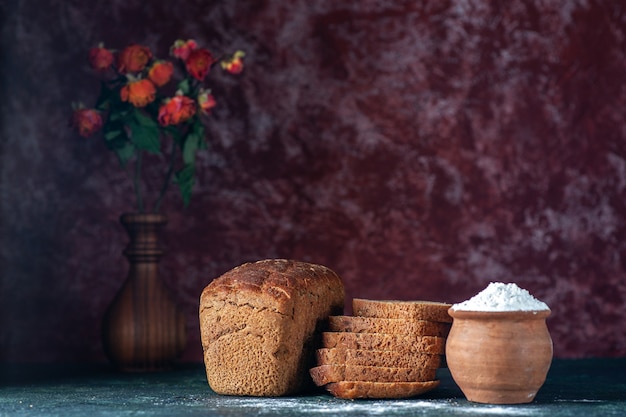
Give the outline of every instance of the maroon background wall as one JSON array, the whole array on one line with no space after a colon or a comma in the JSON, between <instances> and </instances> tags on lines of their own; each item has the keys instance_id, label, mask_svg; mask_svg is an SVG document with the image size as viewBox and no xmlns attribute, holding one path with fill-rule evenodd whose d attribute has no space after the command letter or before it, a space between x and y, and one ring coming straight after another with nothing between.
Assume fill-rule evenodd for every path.
<instances>
[{"instance_id":1,"label":"maroon background wall","mask_svg":"<svg viewBox=\"0 0 626 417\"><path fill-rule=\"evenodd\" d=\"M626 12L621 1L446 1L360 1L150 2L131 0L104 2L59 2L27 0L0 2L3 21L0 242L0 359L7 361L103 361L99 335L100 317L125 277L127 266L121 252L127 241L117 218L134 207L129 180L99 139L81 139L67 128L71 101L93 102L99 86L85 59L88 48L103 40L108 47L121 48L132 41L148 45L162 57L176 38L193 38L217 52L245 49L247 68L239 80L216 73L214 91L219 103L211 125L210 150L200 155L200 173L191 206L186 210L172 191L163 210L170 220L163 239L169 253L162 261L162 275L187 314L190 338L185 360L201 360L197 318L198 296L211 279L245 261L274 257L294 258L328 265L344 278L348 297L423 299L459 302L482 290L491 281L516 282L549 304L554 312L549 322L557 357L626 356L626 332L623 325L626 308L626 118ZM149 168L148 177L160 174Z\"/></svg>"}]
</instances>

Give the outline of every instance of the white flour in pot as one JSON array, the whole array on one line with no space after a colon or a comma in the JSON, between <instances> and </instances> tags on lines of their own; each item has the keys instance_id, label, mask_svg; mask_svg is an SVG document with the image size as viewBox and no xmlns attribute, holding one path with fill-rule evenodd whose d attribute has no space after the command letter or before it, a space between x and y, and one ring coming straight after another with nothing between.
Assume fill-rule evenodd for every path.
<instances>
[{"instance_id":1,"label":"white flour in pot","mask_svg":"<svg viewBox=\"0 0 626 417\"><path fill-rule=\"evenodd\" d=\"M514 283L507 284L503 283L492 282L482 291L470 299L452 306L452 310L475 311L536 311L549 310L549 307L543 302L538 300L534 297L526 290L519 287Z\"/></svg>"}]
</instances>

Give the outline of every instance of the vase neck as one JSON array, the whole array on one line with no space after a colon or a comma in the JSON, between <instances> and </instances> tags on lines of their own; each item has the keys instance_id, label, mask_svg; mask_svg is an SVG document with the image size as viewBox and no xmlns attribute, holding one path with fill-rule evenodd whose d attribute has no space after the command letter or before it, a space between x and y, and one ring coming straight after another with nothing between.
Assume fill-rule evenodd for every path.
<instances>
[{"instance_id":1,"label":"vase neck","mask_svg":"<svg viewBox=\"0 0 626 417\"><path fill-rule=\"evenodd\" d=\"M163 250L159 243L159 231L166 222L165 216L158 214L128 214L122 216L121 221L125 228L130 238L129 244L123 252L131 262L158 262L160 258L163 254Z\"/></svg>"}]
</instances>

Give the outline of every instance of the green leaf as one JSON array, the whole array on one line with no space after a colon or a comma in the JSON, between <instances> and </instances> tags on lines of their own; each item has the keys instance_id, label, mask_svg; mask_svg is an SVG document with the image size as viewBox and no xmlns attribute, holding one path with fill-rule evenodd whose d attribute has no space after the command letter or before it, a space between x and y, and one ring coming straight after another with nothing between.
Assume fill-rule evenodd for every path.
<instances>
[{"instance_id":1,"label":"green leaf","mask_svg":"<svg viewBox=\"0 0 626 417\"><path fill-rule=\"evenodd\" d=\"M195 167L193 163L189 164L185 164L184 167L175 174L175 182L178 186L182 197L184 206L187 207L190 202L192 191L193 186L195 181Z\"/></svg>"},{"instance_id":2,"label":"green leaf","mask_svg":"<svg viewBox=\"0 0 626 417\"><path fill-rule=\"evenodd\" d=\"M191 88L191 86L189 80L186 78L179 82L177 89L181 91L184 95L189 95Z\"/></svg>"},{"instance_id":3,"label":"green leaf","mask_svg":"<svg viewBox=\"0 0 626 417\"><path fill-rule=\"evenodd\" d=\"M196 121L192 126L182 146L182 157L185 164L194 164L196 154L199 149L203 149L206 145L204 139L204 127L200 121Z\"/></svg>"},{"instance_id":4,"label":"green leaf","mask_svg":"<svg viewBox=\"0 0 626 417\"><path fill-rule=\"evenodd\" d=\"M130 139L137 148L143 150L158 154L160 153L160 132L158 124L154 120L142 113L139 109L135 109L131 116L127 121L128 126L131 131L131 135Z\"/></svg>"},{"instance_id":5,"label":"green leaf","mask_svg":"<svg viewBox=\"0 0 626 417\"><path fill-rule=\"evenodd\" d=\"M103 131L103 137L105 144L109 150L115 151L119 148L126 146L126 144L130 144L130 142L123 124L119 123L111 123L106 125Z\"/></svg>"},{"instance_id":6,"label":"green leaf","mask_svg":"<svg viewBox=\"0 0 626 417\"><path fill-rule=\"evenodd\" d=\"M115 109L117 111L112 111L109 116L109 121L114 122L121 121L128 117L129 113L128 112Z\"/></svg>"},{"instance_id":7,"label":"green leaf","mask_svg":"<svg viewBox=\"0 0 626 417\"><path fill-rule=\"evenodd\" d=\"M193 131L197 136L198 144L198 148L201 149L205 149L207 148L206 144L205 135L205 127L201 121L199 120L201 119L197 119L192 127Z\"/></svg>"},{"instance_id":8,"label":"green leaf","mask_svg":"<svg viewBox=\"0 0 626 417\"><path fill-rule=\"evenodd\" d=\"M122 166L125 167L128 161L133 156L135 151L135 147L132 143L128 142L124 142L121 146L114 149Z\"/></svg>"},{"instance_id":9,"label":"green leaf","mask_svg":"<svg viewBox=\"0 0 626 417\"><path fill-rule=\"evenodd\" d=\"M182 148L182 159L185 164L195 164L195 156L198 149L198 140L197 136L192 133L189 133L186 138Z\"/></svg>"},{"instance_id":10,"label":"green leaf","mask_svg":"<svg viewBox=\"0 0 626 417\"><path fill-rule=\"evenodd\" d=\"M124 134L122 130L109 130L111 131L104 132L103 136L106 141L111 141L121 137L119 136Z\"/></svg>"},{"instance_id":11,"label":"green leaf","mask_svg":"<svg viewBox=\"0 0 626 417\"><path fill-rule=\"evenodd\" d=\"M101 111L104 112L108 110L111 105L111 102L108 100L100 100L96 103L95 107L96 109Z\"/></svg>"},{"instance_id":12,"label":"green leaf","mask_svg":"<svg viewBox=\"0 0 626 417\"><path fill-rule=\"evenodd\" d=\"M114 90L111 89L102 81L101 86L100 94L96 101L95 107L100 110L106 110L110 105L113 98Z\"/></svg>"},{"instance_id":13,"label":"green leaf","mask_svg":"<svg viewBox=\"0 0 626 417\"><path fill-rule=\"evenodd\" d=\"M136 121L142 126L149 128L154 128L158 129L158 126L155 120L154 120L140 110L139 109L135 109L135 111L133 115Z\"/></svg>"}]
</instances>

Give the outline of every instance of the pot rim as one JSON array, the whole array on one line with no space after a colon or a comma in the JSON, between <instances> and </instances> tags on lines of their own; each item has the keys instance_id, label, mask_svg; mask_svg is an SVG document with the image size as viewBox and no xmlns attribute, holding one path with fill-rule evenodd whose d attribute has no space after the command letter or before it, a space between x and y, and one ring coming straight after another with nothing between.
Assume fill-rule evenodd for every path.
<instances>
[{"instance_id":1,"label":"pot rim","mask_svg":"<svg viewBox=\"0 0 626 417\"><path fill-rule=\"evenodd\" d=\"M167 222L167 216L161 213L157 213L149 212L143 213L132 212L128 213L125 213L120 216L120 221L123 223L163 223Z\"/></svg>"},{"instance_id":2,"label":"pot rim","mask_svg":"<svg viewBox=\"0 0 626 417\"><path fill-rule=\"evenodd\" d=\"M547 317L551 314L551 310L524 310L502 311L485 311L463 310L456 310L452 307L448 309L448 314L454 319L543 319Z\"/></svg>"}]
</instances>

